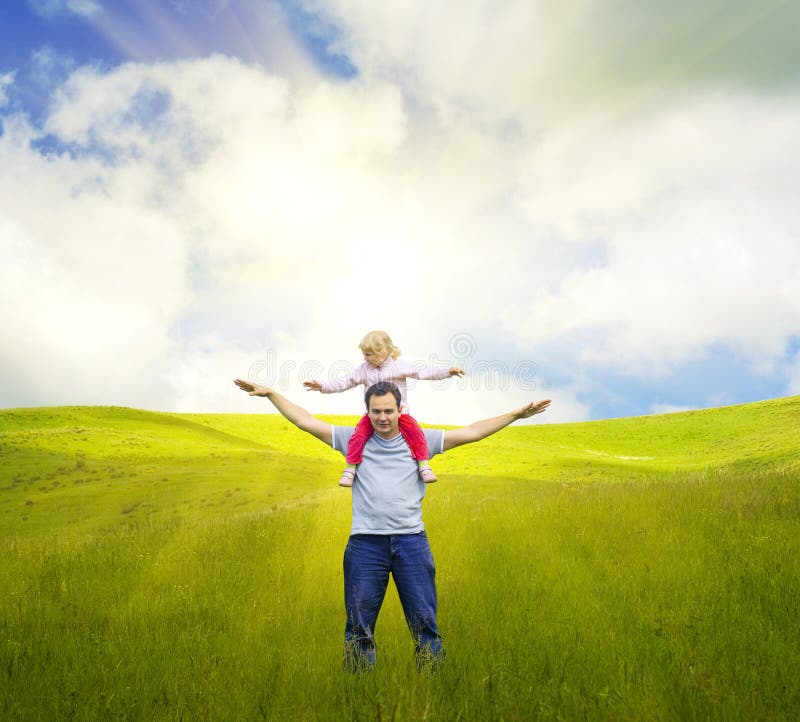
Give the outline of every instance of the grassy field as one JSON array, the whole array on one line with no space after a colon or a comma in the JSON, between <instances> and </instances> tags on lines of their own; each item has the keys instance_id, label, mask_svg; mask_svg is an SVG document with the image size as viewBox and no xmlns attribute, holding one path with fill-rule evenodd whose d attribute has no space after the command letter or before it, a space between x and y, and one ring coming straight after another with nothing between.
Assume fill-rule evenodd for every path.
<instances>
[{"instance_id":1,"label":"grassy field","mask_svg":"<svg viewBox=\"0 0 800 722\"><path fill-rule=\"evenodd\" d=\"M341 561L349 527L349 491L336 487L342 457L273 415L174 415L112 407L0 410L0 720L528 720L797 720L800 709L800 396L755 404L670 415L553 426L518 426L434 460L441 481L429 488L423 510L437 565L441 626L449 657L435 674L416 672L411 641L392 587L377 629L379 664L374 672L354 677L341 672L341 644L344 624Z\"/></svg>"}]
</instances>

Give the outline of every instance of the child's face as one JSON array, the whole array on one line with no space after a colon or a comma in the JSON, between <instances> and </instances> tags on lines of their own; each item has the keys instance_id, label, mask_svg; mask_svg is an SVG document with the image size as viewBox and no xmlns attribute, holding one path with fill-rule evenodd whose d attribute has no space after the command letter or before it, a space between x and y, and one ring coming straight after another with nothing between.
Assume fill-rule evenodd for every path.
<instances>
[{"instance_id":1,"label":"child's face","mask_svg":"<svg viewBox=\"0 0 800 722\"><path fill-rule=\"evenodd\" d=\"M372 351L366 352L366 350L363 354L364 360L373 367L378 367L389 357L389 351Z\"/></svg>"}]
</instances>

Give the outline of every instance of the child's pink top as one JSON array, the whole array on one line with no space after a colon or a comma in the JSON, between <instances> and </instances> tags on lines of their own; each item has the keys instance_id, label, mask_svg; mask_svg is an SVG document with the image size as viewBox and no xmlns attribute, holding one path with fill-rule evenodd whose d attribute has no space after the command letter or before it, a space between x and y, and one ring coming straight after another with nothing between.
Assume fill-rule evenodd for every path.
<instances>
[{"instance_id":1,"label":"child's pink top","mask_svg":"<svg viewBox=\"0 0 800 722\"><path fill-rule=\"evenodd\" d=\"M358 385L362 385L366 388L381 381L390 381L398 387L401 395L401 404L405 413L409 413L406 378L412 378L422 380L438 380L450 378L450 367L428 367L420 363L412 363L401 357L394 359L390 357L378 367L374 367L366 362L355 368L351 374L338 378L330 382L322 382L321 393L337 393L345 391Z\"/></svg>"}]
</instances>

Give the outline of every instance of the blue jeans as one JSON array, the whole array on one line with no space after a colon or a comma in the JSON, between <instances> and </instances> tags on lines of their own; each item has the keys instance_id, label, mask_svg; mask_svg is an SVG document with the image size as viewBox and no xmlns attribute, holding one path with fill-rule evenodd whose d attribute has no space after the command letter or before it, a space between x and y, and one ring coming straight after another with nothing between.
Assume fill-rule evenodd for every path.
<instances>
[{"instance_id":1,"label":"blue jeans","mask_svg":"<svg viewBox=\"0 0 800 722\"><path fill-rule=\"evenodd\" d=\"M374 638L375 625L387 589L390 572L394 579L407 623L415 643L418 665L426 668L443 657L442 639L436 623L437 602L434 563L426 533L422 531L414 534L380 535L357 534L350 536L344 555L344 578L345 604L347 617L345 632L345 667L352 671L371 667L376 662L376 648Z\"/></svg>"}]
</instances>

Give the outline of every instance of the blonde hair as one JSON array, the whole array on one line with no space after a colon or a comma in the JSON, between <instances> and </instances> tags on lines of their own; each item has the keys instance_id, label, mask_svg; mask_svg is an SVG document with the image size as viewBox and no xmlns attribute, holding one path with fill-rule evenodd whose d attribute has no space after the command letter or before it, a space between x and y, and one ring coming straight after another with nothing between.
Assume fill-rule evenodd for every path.
<instances>
[{"instance_id":1,"label":"blonde hair","mask_svg":"<svg viewBox=\"0 0 800 722\"><path fill-rule=\"evenodd\" d=\"M368 333L364 336L359 344L359 347L363 353L383 353L388 352L391 357L395 360L400 354L400 349L395 346L387 332L380 330L375 330Z\"/></svg>"}]
</instances>

